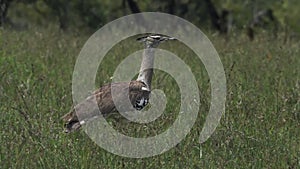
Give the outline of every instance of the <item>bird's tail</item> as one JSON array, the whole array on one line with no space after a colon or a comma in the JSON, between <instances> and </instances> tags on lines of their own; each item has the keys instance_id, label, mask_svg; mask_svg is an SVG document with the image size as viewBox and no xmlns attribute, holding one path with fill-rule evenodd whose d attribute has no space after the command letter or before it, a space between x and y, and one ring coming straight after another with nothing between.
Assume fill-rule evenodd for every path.
<instances>
[{"instance_id":1,"label":"bird's tail","mask_svg":"<svg viewBox=\"0 0 300 169\"><path fill-rule=\"evenodd\" d=\"M76 114L74 108L73 110L63 116L62 119L65 123L65 131L63 132L68 133L75 131L77 131L81 126L81 125Z\"/></svg>"}]
</instances>

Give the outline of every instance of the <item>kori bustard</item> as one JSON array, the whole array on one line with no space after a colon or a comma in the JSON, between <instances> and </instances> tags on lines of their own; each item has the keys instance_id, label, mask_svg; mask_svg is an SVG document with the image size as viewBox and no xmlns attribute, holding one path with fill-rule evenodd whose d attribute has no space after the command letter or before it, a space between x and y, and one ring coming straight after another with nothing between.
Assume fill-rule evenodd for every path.
<instances>
[{"instance_id":1,"label":"kori bustard","mask_svg":"<svg viewBox=\"0 0 300 169\"><path fill-rule=\"evenodd\" d=\"M108 84L103 86L94 92L87 98L82 102L77 105L68 113L62 117L62 118L65 123L65 132L68 133L78 130L81 126L83 124L99 115L93 111L86 112L87 109L85 109L92 100L96 99L97 104L100 111L103 116L104 116L117 111L116 106L114 102L113 97L118 99L119 96L119 100L125 96L129 96L129 99L131 103L130 107L127 107L128 111L133 108L137 110L141 110L148 104L151 91L151 84L153 72L154 56L154 49L162 42L170 40L175 40L175 38L170 37L162 35L148 35L143 37L138 38L137 40L144 43L145 47L139 74L137 79L129 82L121 82ZM118 92L112 97L112 88ZM80 115L80 117L85 117L79 119L77 115ZM123 110L126 110L126 107L123 107Z\"/></svg>"}]
</instances>

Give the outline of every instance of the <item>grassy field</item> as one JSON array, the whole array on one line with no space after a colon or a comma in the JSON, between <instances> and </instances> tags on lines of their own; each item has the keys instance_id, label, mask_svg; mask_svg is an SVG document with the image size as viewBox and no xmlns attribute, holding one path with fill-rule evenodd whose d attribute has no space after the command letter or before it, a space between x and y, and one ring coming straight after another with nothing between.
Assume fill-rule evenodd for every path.
<instances>
[{"instance_id":1,"label":"grassy field","mask_svg":"<svg viewBox=\"0 0 300 169\"><path fill-rule=\"evenodd\" d=\"M182 142L172 149L161 155L143 159L134 159L117 156L106 151L98 146L82 131L67 135L63 133L63 124L60 117L70 110L72 104L71 86L73 70L77 55L88 37L79 33L63 33L54 29L33 29L19 32L6 29L0 29L0 119L1 126L0 135L0 168L150 168L287 168L300 168L300 58L299 40L284 41L280 36L276 39L262 33L251 43L245 36L237 34L226 40L222 37L211 35L209 37L219 53L225 69L227 80L227 98L225 115L221 118L221 123L208 141L200 145L198 140L209 106L210 94L209 79L203 65L190 50L179 43L171 44L165 43L160 47L171 50L179 48L181 52L177 53L191 68L198 81L201 100L201 105L198 118L192 130ZM178 112L179 94L172 78L161 71L156 71L153 83L154 87L165 91L168 99L167 107L162 117L147 126L132 124L117 118L108 119L115 128L129 135L140 136L147 136L160 133L172 124ZM111 81L110 77L121 59L138 49L143 49L141 44L132 45L122 42L109 52L100 66L97 78L98 87Z\"/></svg>"}]
</instances>

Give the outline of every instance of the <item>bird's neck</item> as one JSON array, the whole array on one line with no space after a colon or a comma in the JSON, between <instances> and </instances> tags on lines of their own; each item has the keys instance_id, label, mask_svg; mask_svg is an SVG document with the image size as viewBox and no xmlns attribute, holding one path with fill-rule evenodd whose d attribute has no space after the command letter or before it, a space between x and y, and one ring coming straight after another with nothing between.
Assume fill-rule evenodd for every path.
<instances>
[{"instance_id":1,"label":"bird's neck","mask_svg":"<svg viewBox=\"0 0 300 169\"><path fill-rule=\"evenodd\" d=\"M154 56L154 48L148 47L147 46L144 50L141 66L137 80L144 82L149 90L151 90L151 83L153 74Z\"/></svg>"}]
</instances>

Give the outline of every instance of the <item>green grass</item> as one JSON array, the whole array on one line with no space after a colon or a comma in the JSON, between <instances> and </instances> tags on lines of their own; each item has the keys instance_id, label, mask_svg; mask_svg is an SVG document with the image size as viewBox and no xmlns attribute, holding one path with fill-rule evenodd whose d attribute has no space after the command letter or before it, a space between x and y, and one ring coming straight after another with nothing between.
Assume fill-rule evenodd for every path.
<instances>
[{"instance_id":1,"label":"green grass","mask_svg":"<svg viewBox=\"0 0 300 169\"><path fill-rule=\"evenodd\" d=\"M0 121L1 125L0 136L0 160L1 168L181 168L300 168L300 76L299 41L288 41L284 43L282 38L275 39L263 33L255 41L249 42L243 35L234 35L229 39L225 41L223 37L209 36L219 53L224 66L227 78L227 91L226 114L221 118L221 123L208 141L200 145L198 141L205 117L209 108L210 92L208 76L200 60L186 47L179 43L174 43L173 47L169 42L160 47L173 51L189 65L197 79L200 91L201 105L198 118L192 130L182 142L172 149L163 154L143 159L133 159L117 156L106 151L98 146L82 131L67 135L63 133L63 124L60 117L70 110L72 103L71 87L73 68L78 54L88 36L78 34L64 33L54 30L35 29L19 32L0 29ZM110 118L111 123L120 131L129 135L142 136L150 136L160 133L170 126L176 118L179 109L178 104L178 87L170 76L160 71L156 71L153 83L154 87L164 90L168 98L167 108L162 116L156 121L147 125L146 129L141 125L135 125L122 120ZM98 87L109 82L115 68L121 59L138 49L142 49L142 45L128 44L122 42L111 50L105 58L98 73L97 80Z\"/></svg>"}]
</instances>

